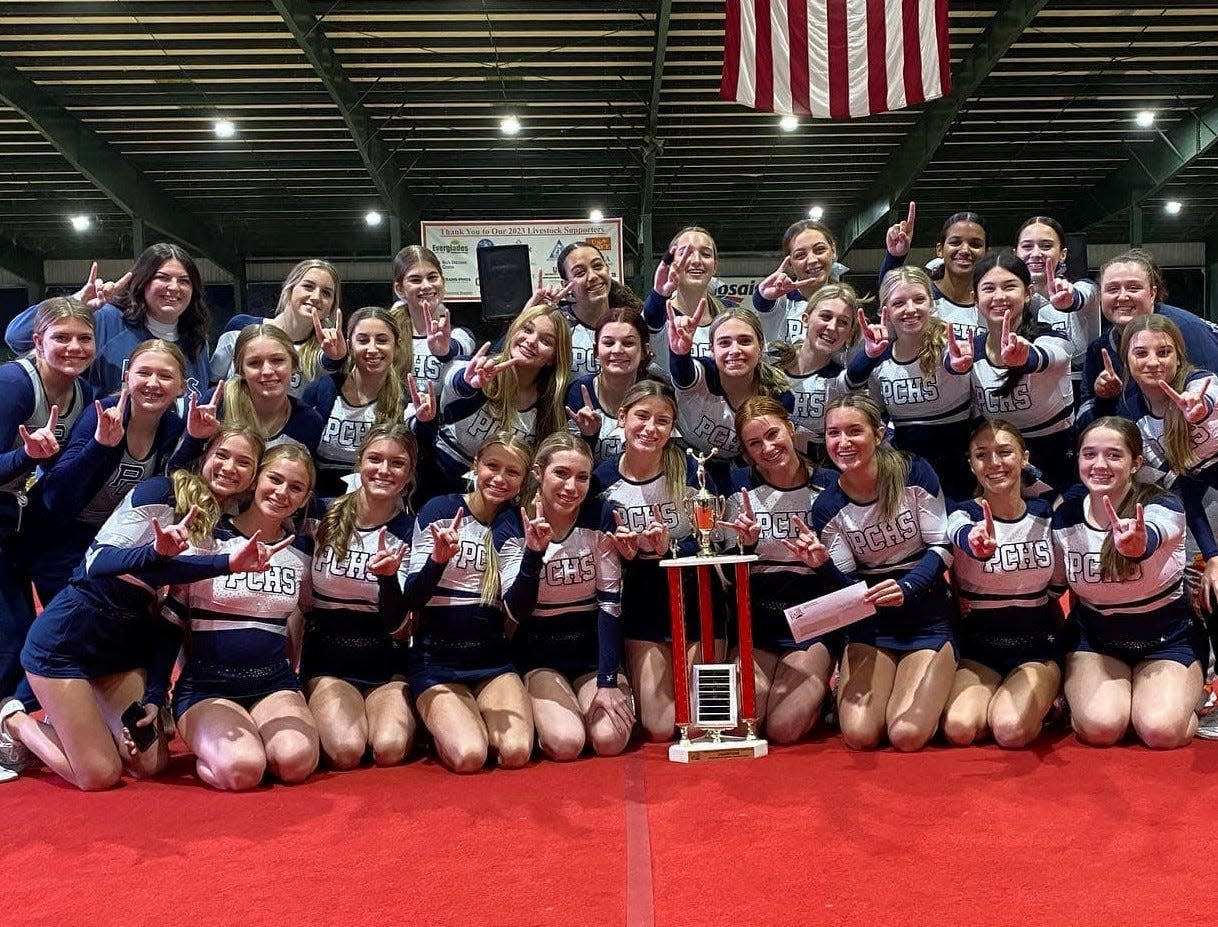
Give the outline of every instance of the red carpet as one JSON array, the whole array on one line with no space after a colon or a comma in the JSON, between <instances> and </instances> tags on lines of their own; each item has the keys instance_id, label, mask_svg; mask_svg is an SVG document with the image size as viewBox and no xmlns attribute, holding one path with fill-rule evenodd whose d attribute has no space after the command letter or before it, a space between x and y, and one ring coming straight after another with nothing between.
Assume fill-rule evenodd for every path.
<instances>
[{"instance_id":1,"label":"red carpet","mask_svg":"<svg viewBox=\"0 0 1218 927\"><path fill-rule=\"evenodd\" d=\"M1118 925L1210 923L1209 867L1218 746L1200 742L1184 750L1158 755L1136 746L1092 751L1063 735L1031 752L937 748L915 755L850 753L837 739L776 751L767 759L684 766L668 763L661 748L647 747L620 758L458 777L425 760L400 769L319 775L303 786L222 796L193 782L189 758L178 757L166 782L129 783L109 793L83 795L43 773L0 786L3 923L73 925L303 925L412 924L525 925L841 924Z\"/></svg>"}]
</instances>

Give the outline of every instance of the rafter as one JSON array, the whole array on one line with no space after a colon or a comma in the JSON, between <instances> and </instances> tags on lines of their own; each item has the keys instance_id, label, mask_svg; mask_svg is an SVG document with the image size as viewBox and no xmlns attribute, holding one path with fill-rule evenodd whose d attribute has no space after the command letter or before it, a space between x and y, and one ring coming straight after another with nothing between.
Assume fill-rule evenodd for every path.
<instances>
[{"instance_id":1,"label":"rafter","mask_svg":"<svg viewBox=\"0 0 1218 927\"><path fill-rule=\"evenodd\" d=\"M646 278L655 250L653 235L653 214L656 165L663 146L657 135L658 114L672 4L670 0L659 0L656 12L654 54L646 127L643 137L643 153L644 173L640 201L639 224L636 257L638 284L641 293L646 285Z\"/></svg>"}]
</instances>

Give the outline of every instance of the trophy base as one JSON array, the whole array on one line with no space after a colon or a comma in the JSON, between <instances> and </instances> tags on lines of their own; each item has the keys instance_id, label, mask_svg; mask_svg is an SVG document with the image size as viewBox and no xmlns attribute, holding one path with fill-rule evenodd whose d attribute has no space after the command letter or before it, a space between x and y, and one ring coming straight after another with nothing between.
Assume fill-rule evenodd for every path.
<instances>
[{"instance_id":1,"label":"trophy base","mask_svg":"<svg viewBox=\"0 0 1218 927\"><path fill-rule=\"evenodd\" d=\"M669 758L670 762L691 763L713 760L736 759L752 759L768 755L768 744L766 740L752 737L735 737L725 736L719 741L700 739L685 743L676 743L669 746Z\"/></svg>"}]
</instances>

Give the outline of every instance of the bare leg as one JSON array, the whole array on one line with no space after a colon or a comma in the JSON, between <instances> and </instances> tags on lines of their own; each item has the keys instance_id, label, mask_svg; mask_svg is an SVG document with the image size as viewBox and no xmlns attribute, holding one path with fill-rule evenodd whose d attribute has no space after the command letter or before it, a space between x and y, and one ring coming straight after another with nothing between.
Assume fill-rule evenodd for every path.
<instances>
[{"instance_id":1,"label":"bare leg","mask_svg":"<svg viewBox=\"0 0 1218 927\"><path fill-rule=\"evenodd\" d=\"M1111 746L1123 738L1128 730L1132 707L1132 672L1124 662L1112 657L1092 652L1076 651L1068 655L1064 689L1071 713L1073 727L1080 741L1093 746Z\"/></svg>"},{"instance_id":2,"label":"bare leg","mask_svg":"<svg viewBox=\"0 0 1218 927\"><path fill-rule=\"evenodd\" d=\"M499 766L508 769L521 768L527 764L532 754L535 733L530 697L517 673L505 673L479 686L475 694L487 730L490 749L495 752Z\"/></svg>"},{"instance_id":3,"label":"bare leg","mask_svg":"<svg viewBox=\"0 0 1218 927\"><path fill-rule=\"evenodd\" d=\"M886 711L893 687L897 665L895 659L888 653L866 644L848 644L842 659L838 687L838 710L839 724L844 740L853 749L874 749L879 746L885 730Z\"/></svg>"},{"instance_id":4,"label":"bare leg","mask_svg":"<svg viewBox=\"0 0 1218 927\"><path fill-rule=\"evenodd\" d=\"M794 743L806 735L812 728L819 715L824 698L828 691L829 678L833 668L833 659L826 647L819 643L806 650L795 649L783 653L775 663L768 699L768 715L765 726L766 735L772 741L783 744Z\"/></svg>"},{"instance_id":5,"label":"bare leg","mask_svg":"<svg viewBox=\"0 0 1218 927\"><path fill-rule=\"evenodd\" d=\"M1172 749L1186 745L1196 733L1197 719L1195 708L1200 697L1203 680L1203 672L1198 661L1186 666L1173 660L1154 660L1141 662L1135 666L1132 679L1132 723L1140 739L1149 747L1156 749Z\"/></svg>"},{"instance_id":6,"label":"bare leg","mask_svg":"<svg viewBox=\"0 0 1218 927\"><path fill-rule=\"evenodd\" d=\"M458 684L440 684L429 688L418 696L416 704L422 721L432 735L440 761L458 773L471 773L482 769L488 756L488 734L476 699L466 686Z\"/></svg>"},{"instance_id":7,"label":"bare leg","mask_svg":"<svg viewBox=\"0 0 1218 927\"><path fill-rule=\"evenodd\" d=\"M949 743L958 746L968 746L983 738L988 730L988 711L991 699L1003 681L998 672L980 663L966 659L961 661L957 667L943 717L944 734Z\"/></svg>"},{"instance_id":8,"label":"bare leg","mask_svg":"<svg viewBox=\"0 0 1218 927\"><path fill-rule=\"evenodd\" d=\"M272 693L256 703L250 712L264 744L268 767L272 775L287 785L304 781L316 769L319 759L319 741L317 727L302 692L286 690Z\"/></svg>"},{"instance_id":9,"label":"bare leg","mask_svg":"<svg viewBox=\"0 0 1218 927\"><path fill-rule=\"evenodd\" d=\"M322 752L333 768L343 770L355 768L361 763L368 743L369 728L364 699L356 687L345 681L334 677L323 676L311 679L304 685L308 696L308 706L316 722Z\"/></svg>"},{"instance_id":10,"label":"bare leg","mask_svg":"<svg viewBox=\"0 0 1218 927\"><path fill-rule=\"evenodd\" d=\"M616 727L603 711L589 716L592 700L597 691L596 674L590 674L576 680L576 690L580 709L586 724L588 737L597 756L614 756L620 754L628 744L632 731L632 726L622 730ZM617 678L619 690L629 699L633 699L628 681L619 673Z\"/></svg>"},{"instance_id":11,"label":"bare leg","mask_svg":"<svg viewBox=\"0 0 1218 927\"><path fill-rule=\"evenodd\" d=\"M675 727L675 702L673 692L673 676L671 658L671 646L667 644L627 639L624 644L629 675L637 700L638 713L646 736L651 742L667 742L672 740Z\"/></svg>"},{"instance_id":12,"label":"bare leg","mask_svg":"<svg viewBox=\"0 0 1218 927\"><path fill-rule=\"evenodd\" d=\"M1057 663L1049 661L1023 664L1016 668L1006 677L990 702L988 713L988 722L996 743L1005 748L1022 748L1033 742L1040 733L1046 716L1061 687L1061 672Z\"/></svg>"},{"instance_id":13,"label":"bare leg","mask_svg":"<svg viewBox=\"0 0 1218 927\"><path fill-rule=\"evenodd\" d=\"M177 719L179 734L196 757L196 771L205 783L220 790L241 791L252 789L260 784L267 765L265 749L256 724L248 712L237 703L224 699L207 699L193 705Z\"/></svg>"},{"instance_id":14,"label":"bare leg","mask_svg":"<svg viewBox=\"0 0 1218 927\"><path fill-rule=\"evenodd\" d=\"M368 693L365 704L369 728L369 741L371 745L374 763L378 766L398 765L408 756L413 745L418 725L416 717L409 700L404 681L390 681Z\"/></svg>"},{"instance_id":15,"label":"bare leg","mask_svg":"<svg viewBox=\"0 0 1218 927\"><path fill-rule=\"evenodd\" d=\"M550 669L541 668L531 671L526 677L526 686L530 697L538 743L543 753L549 758L561 761L573 760L579 757L585 745L586 733L583 714L575 692L562 674Z\"/></svg>"},{"instance_id":16,"label":"bare leg","mask_svg":"<svg viewBox=\"0 0 1218 927\"><path fill-rule=\"evenodd\" d=\"M26 674L32 689L45 710L57 721L56 727L37 721L24 713L16 713L6 721L9 731L46 764L51 770L82 790L91 791L113 787L120 779L123 763L92 684L86 679L57 679Z\"/></svg>"},{"instance_id":17,"label":"bare leg","mask_svg":"<svg viewBox=\"0 0 1218 927\"><path fill-rule=\"evenodd\" d=\"M952 644L944 644L938 651L920 650L903 654L898 661L892 693L887 710L888 737L895 748L902 751L921 750L935 733L953 684L956 668L956 656Z\"/></svg>"}]
</instances>

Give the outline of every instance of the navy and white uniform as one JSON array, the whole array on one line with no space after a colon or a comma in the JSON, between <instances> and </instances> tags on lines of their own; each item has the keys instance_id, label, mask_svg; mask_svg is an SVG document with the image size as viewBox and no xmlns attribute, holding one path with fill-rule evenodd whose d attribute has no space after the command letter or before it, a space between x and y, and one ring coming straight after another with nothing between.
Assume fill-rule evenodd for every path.
<instances>
[{"instance_id":1,"label":"navy and white uniform","mask_svg":"<svg viewBox=\"0 0 1218 927\"><path fill-rule=\"evenodd\" d=\"M891 578L904 589L905 601L901 606L879 608L876 615L846 627L847 643L862 643L893 651L939 650L945 643L954 643L950 626L952 603L943 573L952 562L944 500L936 473L924 459L912 457L905 486L893 518L881 518L877 499L859 503L850 499L842 489L834 472L822 470L829 484L813 503L813 528L828 551L834 566L852 580L864 579L870 586Z\"/></svg>"},{"instance_id":2,"label":"navy and white uniform","mask_svg":"<svg viewBox=\"0 0 1218 927\"><path fill-rule=\"evenodd\" d=\"M490 524L482 524L467 511L460 529L459 549L445 565L431 559L434 543L428 526L434 522L449 523L466 503L464 495L452 494L429 500L418 514L411 544L410 567L404 582L399 583L396 577L383 578L380 583L380 612L389 630L399 629L409 612L418 613L418 623L407 659L408 687L415 698L438 684L462 684L471 687L515 670L505 632L500 598L490 604L481 601L483 576L496 568L491 554L494 534L517 530L510 525L519 518L510 505Z\"/></svg>"},{"instance_id":3,"label":"navy and white uniform","mask_svg":"<svg viewBox=\"0 0 1218 927\"><path fill-rule=\"evenodd\" d=\"M403 334L411 334L412 360L412 372L420 391L424 391L427 384L431 384L434 393L438 395L450 366L454 360L471 357L476 349L475 338L469 329L462 327L452 327L449 355L442 357L431 354L426 335L414 335L409 309L401 300L395 302L391 310L403 326ZM452 314L442 304L433 315Z\"/></svg>"},{"instance_id":4,"label":"navy and white uniform","mask_svg":"<svg viewBox=\"0 0 1218 927\"><path fill-rule=\"evenodd\" d=\"M265 441L266 449L282 444L293 444L303 447L312 456L316 457L325 422L316 410L295 397L288 395L291 412L276 434L267 437ZM202 457L208 441L192 437L189 433L182 432L180 444L174 451L168 465L169 470L189 468ZM219 418L223 422L223 399L216 412Z\"/></svg>"},{"instance_id":5,"label":"navy and white uniform","mask_svg":"<svg viewBox=\"0 0 1218 927\"><path fill-rule=\"evenodd\" d=\"M780 340L793 345L806 338L806 327L803 321L803 315L807 310L808 301L797 289L775 300L766 299L758 290L754 290L752 297L752 306L759 316L766 344Z\"/></svg>"},{"instance_id":6,"label":"navy and white uniform","mask_svg":"<svg viewBox=\"0 0 1218 927\"><path fill-rule=\"evenodd\" d=\"M607 411L603 408L596 386L596 374L589 374L575 380L569 388L566 399L566 406L575 410L580 409L584 403L581 387L587 389L592 401L592 408L601 413L601 429L598 436L592 439L585 438L593 452L595 464L598 465L607 460L616 460L624 448L624 433L617 416L617 410Z\"/></svg>"},{"instance_id":7,"label":"navy and white uniform","mask_svg":"<svg viewBox=\"0 0 1218 927\"><path fill-rule=\"evenodd\" d=\"M1077 381L1081 380L1083 364L1090 344L1100 336L1103 322L1097 286L1092 280L1082 279L1073 283L1074 294L1071 308L1065 311L1056 309L1045 297L1037 293L1033 295L1030 305L1030 310L1036 313L1038 320L1048 325L1070 344L1072 377Z\"/></svg>"},{"instance_id":8,"label":"navy and white uniform","mask_svg":"<svg viewBox=\"0 0 1218 927\"><path fill-rule=\"evenodd\" d=\"M756 470L739 468L731 472L731 492L724 521L732 521L743 511L743 493L746 489L760 533L756 548L749 550L760 558L749 570L754 645L775 654L797 649L806 650L820 642L834 659L841 655L842 635L836 632L797 643L793 638L784 613L786 609L811 600L841 587L842 583L835 571L811 570L781 542L795 540L799 533L795 523L796 515L811 526L813 504L821 490L813 474L808 472L806 484L794 489L781 489L763 480ZM734 531L725 533L729 545L734 539Z\"/></svg>"},{"instance_id":9,"label":"navy and white uniform","mask_svg":"<svg viewBox=\"0 0 1218 927\"><path fill-rule=\"evenodd\" d=\"M796 427L796 448L816 459L823 459L825 454L825 414L831 404L850 392L844 368L833 360L818 370L808 374L800 375L787 371L793 400L792 420Z\"/></svg>"},{"instance_id":10,"label":"navy and white uniform","mask_svg":"<svg viewBox=\"0 0 1218 927\"><path fill-rule=\"evenodd\" d=\"M587 325L580 320L569 307L564 306L562 312L570 327L571 353L571 366L570 377L574 379L596 374L599 370L599 363L597 359L595 327Z\"/></svg>"},{"instance_id":11,"label":"navy and white uniform","mask_svg":"<svg viewBox=\"0 0 1218 927\"><path fill-rule=\"evenodd\" d=\"M697 543L684 502L698 491L696 464L686 457L685 498L675 499L671 496L663 471L654 478L643 482L636 482L621 475L618 460L607 461L594 470L593 481L601 498L608 502L620 515L625 526L634 531L644 530L653 518L653 506L657 506L670 534L670 539L678 543L678 556L690 556L697 552ZM671 642L671 623L667 592L667 570L659 566L659 560L668 558L671 552L640 549L635 558L622 563L622 602L623 634L626 639L660 642ZM683 570L686 607L686 630L694 634L699 625L696 608L697 592L694 571ZM718 637L723 635L725 626L724 596L716 597L715 625ZM712 478L708 477L708 490L715 491Z\"/></svg>"},{"instance_id":12,"label":"navy and white uniform","mask_svg":"<svg viewBox=\"0 0 1218 927\"><path fill-rule=\"evenodd\" d=\"M979 334L984 334L987 330L987 322L980 314L975 304L964 304L958 303L945 296L936 282L932 281L932 295L934 302L933 314L950 326L957 340L972 340ZM885 252L878 275L879 283L883 283L884 278L889 271L904 265L906 256L897 257Z\"/></svg>"},{"instance_id":13,"label":"navy and white uniform","mask_svg":"<svg viewBox=\"0 0 1218 927\"><path fill-rule=\"evenodd\" d=\"M265 318L246 314L239 314L232 317L227 324L224 332L219 336L210 361L211 382L234 379L237 375L234 366L234 354L236 342L242 330L249 325L275 324ZM316 367L311 376L299 369L294 370L289 386L288 395L300 399L313 381L324 376L343 362L332 361L319 351ZM314 336L312 329L303 341L294 341L293 345L299 353Z\"/></svg>"},{"instance_id":14,"label":"navy and white uniform","mask_svg":"<svg viewBox=\"0 0 1218 927\"><path fill-rule=\"evenodd\" d=\"M505 423L492 413L483 390L470 387L463 376L469 361L464 361L453 365L446 378L439 402L439 431L435 459L446 486L453 490L464 485L465 474L471 469L477 452L488 439L505 428ZM546 436L536 434L537 410L536 405L516 413L515 432L533 444Z\"/></svg>"},{"instance_id":15,"label":"navy and white uniform","mask_svg":"<svg viewBox=\"0 0 1218 927\"><path fill-rule=\"evenodd\" d=\"M1049 589L1054 577L1055 556L1051 530L1052 506L1044 500L1030 499L1022 516L1014 520L994 519L996 551L990 559L976 559L968 545L968 536L975 525L984 522L984 515L977 500L962 501L948 516L948 531L954 547L951 570L960 616L958 634L961 657L994 669L1004 676L1023 663L1061 661L1064 657L1055 596L1051 602Z\"/></svg>"},{"instance_id":16,"label":"navy and white uniform","mask_svg":"<svg viewBox=\"0 0 1218 927\"><path fill-rule=\"evenodd\" d=\"M667 378L670 367L669 358L667 307L670 301L653 289L644 302L643 313L650 335L649 343L655 364L663 374ZM712 319L708 317L695 331L690 356L706 358L711 357L710 328ZM712 298L708 294L708 305Z\"/></svg>"},{"instance_id":17,"label":"navy and white uniform","mask_svg":"<svg viewBox=\"0 0 1218 927\"><path fill-rule=\"evenodd\" d=\"M297 612L309 608L311 541L298 535L292 546L275 553L266 572L232 574L171 587L164 608L165 618L188 629L186 662L173 691L173 711L178 718L196 704L206 699L221 698L232 700L247 710L263 698L278 691L300 691L300 680L291 663L289 651L289 626ZM229 521L217 528L214 552L227 554L247 541Z\"/></svg>"},{"instance_id":18,"label":"navy and white uniform","mask_svg":"<svg viewBox=\"0 0 1218 927\"><path fill-rule=\"evenodd\" d=\"M1165 659L1188 665L1203 658L1205 642L1192 627L1190 609L1184 585L1185 555L1185 518L1180 500L1169 494L1159 495L1143 506L1148 538L1146 553L1136 561L1132 578L1115 581L1103 577L1100 562L1102 545L1111 532L1094 526L1087 494L1081 490L1069 493L1053 515L1052 532L1059 568L1058 581L1064 578L1075 598L1072 616L1077 620L1079 632L1077 651L1103 653L1133 666L1143 661Z\"/></svg>"},{"instance_id":19,"label":"navy and white uniform","mask_svg":"<svg viewBox=\"0 0 1218 927\"><path fill-rule=\"evenodd\" d=\"M47 678L95 678L139 669L147 673L146 703L164 705L170 676L181 642L181 630L161 619L156 604L159 588L176 583L187 583L228 573L228 552L190 550L172 558L156 554L153 518L164 526L175 522L173 486L167 477L156 477L136 486L106 521L64 590L53 598L32 625L21 659L27 672Z\"/></svg>"},{"instance_id":20,"label":"navy and white uniform","mask_svg":"<svg viewBox=\"0 0 1218 927\"><path fill-rule=\"evenodd\" d=\"M88 404L74 424L62 451L38 482L32 496L21 557L35 583L41 601L46 602L65 585L104 522L132 488L165 470L168 458L183 431L183 421L171 408L163 412L148 453L136 459L127 448L127 434L114 448L101 445L93 438L98 421L95 408ZM110 396L100 401L104 409L117 405L119 397ZM130 409L124 424L130 426Z\"/></svg>"},{"instance_id":21,"label":"navy and white uniform","mask_svg":"<svg viewBox=\"0 0 1218 927\"><path fill-rule=\"evenodd\" d=\"M349 541L347 556L339 561L333 548L328 546L315 550L311 565L311 606L306 615L301 662L301 678L305 680L321 676L337 677L361 688L383 685L395 677L404 679L406 644L386 633L379 611L379 578L368 572L367 565L377 550L381 525L365 529L355 528ZM414 516L400 512L385 525L389 544L410 544L414 526ZM409 566L408 557L399 571L398 580L404 582Z\"/></svg>"},{"instance_id":22,"label":"navy and white uniform","mask_svg":"<svg viewBox=\"0 0 1218 927\"><path fill-rule=\"evenodd\" d=\"M518 627L512 639L512 651L521 674L540 668L555 669L573 683L589 673L596 673L598 687L616 687L618 671L622 663L621 562L610 536L615 529L611 505L600 499L588 497L580 509L573 527L564 538L554 538L544 552L534 551L526 546L520 521L498 523L495 542L499 552L504 608Z\"/></svg>"},{"instance_id":23,"label":"navy and white uniform","mask_svg":"<svg viewBox=\"0 0 1218 927\"><path fill-rule=\"evenodd\" d=\"M974 362L971 373L975 407L985 419L1001 418L1018 427L1026 442L1031 463L1039 469L1049 485L1060 491L1077 481L1074 447L1074 398L1070 375L1071 356L1068 342L1055 333L1046 333L1034 339L1019 383L1010 395L1002 396L998 394L1008 368L995 365L986 354L985 336L979 336L974 343Z\"/></svg>"},{"instance_id":24,"label":"navy and white uniform","mask_svg":"<svg viewBox=\"0 0 1218 927\"><path fill-rule=\"evenodd\" d=\"M903 363L894 360L891 347L877 358L869 358L862 349L851 358L847 371L847 383L853 390L867 385L873 398L887 413L893 427L893 444L896 448L925 458L939 475L947 497L958 499L968 497L975 482L966 464L966 451L973 413L972 381L969 373L957 374L946 364L946 357L937 365L934 378L924 377L918 358Z\"/></svg>"}]
</instances>

